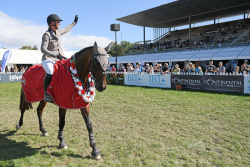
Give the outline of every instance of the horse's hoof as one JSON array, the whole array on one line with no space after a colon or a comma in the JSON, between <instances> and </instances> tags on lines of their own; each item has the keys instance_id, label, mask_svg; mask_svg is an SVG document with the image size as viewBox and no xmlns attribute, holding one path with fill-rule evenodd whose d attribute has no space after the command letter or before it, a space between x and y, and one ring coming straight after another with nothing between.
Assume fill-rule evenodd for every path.
<instances>
[{"instance_id":1,"label":"horse's hoof","mask_svg":"<svg viewBox=\"0 0 250 167\"><path fill-rule=\"evenodd\" d=\"M16 126L16 130L18 130L22 127L21 126L20 127L18 123Z\"/></svg>"},{"instance_id":2,"label":"horse's hoof","mask_svg":"<svg viewBox=\"0 0 250 167\"><path fill-rule=\"evenodd\" d=\"M68 147L64 141L61 141L59 145L59 149L65 149L65 151Z\"/></svg>"},{"instance_id":3,"label":"horse's hoof","mask_svg":"<svg viewBox=\"0 0 250 167\"><path fill-rule=\"evenodd\" d=\"M98 160L102 159L101 158L101 155L99 151L100 150L95 149L97 150L93 150L91 153L92 158Z\"/></svg>"},{"instance_id":4,"label":"horse's hoof","mask_svg":"<svg viewBox=\"0 0 250 167\"><path fill-rule=\"evenodd\" d=\"M67 145L62 148L62 149L67 150L68 146Z\"/></svg>"},{"instance_id":5,"label":"horse's hoof","mask_svg":"<svg viewBox=\"0 0 250 167\"><path fill-rule=\"evenodd\" d=\"M48 135L48 133L42 133L42 136L47 137Z\"/></svg>"}]
</instances>

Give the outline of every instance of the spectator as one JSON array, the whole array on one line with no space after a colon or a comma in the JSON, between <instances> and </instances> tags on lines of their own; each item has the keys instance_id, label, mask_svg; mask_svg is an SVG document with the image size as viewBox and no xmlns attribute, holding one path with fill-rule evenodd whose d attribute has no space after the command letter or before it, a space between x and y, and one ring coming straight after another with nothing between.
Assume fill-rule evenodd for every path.
<instances>
[{"instance_id":1,"label":"spectator","mask_svg":"<svg viewBox=\"0 0 250 167\"><path fill-rule=\"evenodd\" d=\"M216 68L213 64L213 62L214 61L210 60L209 64L206 69L206 72L211 73L215 73L216 72Z\"/></svg>"},{"instance_id":2,"label":"spectator","mask_svg":"<svg viewBox=\"0 0 250 167\"><path fill-rule=\"evenodd\" d=\"M232 72L237 75L238 74L240 74L240 70L239 66L236 66L234 71Z\"/></svg>"},{"instance_id":3,"label":"spectator","mask_svg":"<svg viewBox=\"0 0 250 167\"><path fill-rule=\"evenodd\" d=\"M180 71L179 65L177 64L172 68L172 72L179 73Z\"/></svg>"},{"instance_id":4,"label":"spectator","mask_svg":"<svg viewBox=\"0 0 250 167\"><path fill-rule=\"evenodd\" d=\"M150 73L149 69L150 70L149 64L147 63L144 69L144 72L149 73Z\"/></svg>"},{"instance_id":5,"label":"spectator","mask_svg":"<svg viewBox=\"0 0 250 167\"><path fill-rule=\"evenodd\" d=\"M24 73L25 71L24 67L22 65L20 72Z\"/></svg>"},{"instance_id":6,"label":"spectator","mask_svg":"<svg viewBox=\"0 0 250 167\"><path fill-rule=\"evenodd\" d=\"M241 66L241 70L242 74L246 73L243 71L247 71L249 67L248 62L248 60L244 60L243 66L242 64Z\"/></svg>"},{"instance_id":7,"label":"spectator","mask_svg":"<svg viewBox=\"0 0 250 167\"><path fill-rule=\"evenodd\" d=\"M163 68L162 69L162 74L170 73L170 69L168 65L168 63L165 63Z\"/></svg>"},{"instance_id":8,"label":"spectator","mask_svg":"<svg viewBox=\"0 0 250 167\"><path fill-rule=\"evenodd\" d=\"M128 64L127 67L127 71L129 72L133 72L134 70L131 64Z\"/></svg>"},{"instance_id":9,"label":"spectator","mask_svg":"<svg viewBox=\"0 0 250 167\"><path fill-rule=\"evenodd\" d=\"M194 68L193 63L190 62L187 68L187 72L190 73L194 73L195 71L195 66Z\"/></svg>"},{"instance_id":10,"label":"spectator","mask_svg":"<svg viewBox=\"0 0 250 167\"><path fill-rule=\"evenodd\" d=\"M158 64L157 72L162 73L162 64Z\"/></svg>"},{"instance_id":11,"label":"spectator","mask_svg":"<svg viewBox=\"0 0 250 167\"><path fill-rule=\"evenodd\" d=\"M157 73L158 71L158 65L157 63L154 67L154 72Z\"/></svg>"},{"instance_id":12,"label":"spectator","mask_svg":"<svg viewBox=\"0 0 250 167\"><path fill-rule=\"evenodd\" d=\"M118 69L119 72L124 72L125 66L124 68L123 64L120 64L120 65Z\"/></svg>"},{"instance_id":13,"label":"spectator","mask_svg":"<svg viewBox=\"0 0 250 167\"><path fill-rule=\"evenodd\" d=\"M219 67L217 69L218 74L225 74L225 67L224 67L222 62L220 62L218 63Z\"/></svg>"},{"instance_id":14,"label":"spectator","mask_svg":"<svg viewBox=\"0 0 250 167\"><path fill-rule=\"evenodd\" d=\"M135 69L134 70L135 73L140 73L142 71L139 69L139 65L136 65Z\"/></svg>"},{"instance_id":15,"label":"spectator","mask_svg":"<svg viewBox=\"0 0 250 167\"><path fill-rule=\"evenodd\" d=\"M198 73L202 75L203 73L202 69L199 65L198 70L200 71Z\"/></svg>"},{"instance_id":16,"label":"spectator","mask_svg":"<svg viewBox=\"0 0 250 167\"><path fill-rule=\"evenodd\" d=\"M143 66L142 68L141 63L138 63L139 68L140 72L143 72Z\"/></svg>"},{"instance_id":17,"label":"spectator","mask_svg":"<svg viewBox=\"0 0 250 167\"><path fill-rule=\"evenodd\" d=\"M111 71L114 72L116 71L116 69L114 65L112 65L112 67Z\"/></svg>"},{"instance_id":18,"label":"spectator","mask_svg":"<svg viewBox=\"0 0 250 167\"><path fill-rule=\"evenodd\" d=\"M154 69L152 65L151 65L149 70L150 74L154 74Z\"/></svg>"}]
</instances>

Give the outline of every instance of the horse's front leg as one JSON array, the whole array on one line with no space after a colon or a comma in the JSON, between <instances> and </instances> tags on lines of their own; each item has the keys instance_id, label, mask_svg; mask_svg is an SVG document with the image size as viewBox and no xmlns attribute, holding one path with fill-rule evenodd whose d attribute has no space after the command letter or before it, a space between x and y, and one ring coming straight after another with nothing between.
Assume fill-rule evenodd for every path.
<instances>
[{"instance_id":1,"label":"horse's front leg","mask_svg":"<svg viewBox=\"0 0 250 167\"><path fill-rule=\"evenodd\" d=\"M63 130L65 125L65 121L66 109L60 108L59 109L59 125L58 138L60 141L59 145L59 149L63 149L61 148L67 149L67 146L63 139L64 138L63 134Z\"/></svg>"},{"instance_id":2,"label":"horse's front leg","mask_svg":"<svg viewBox=\"0 0 250 167\"><path fill-rule=\"evenodd\" d=\"M89 107L85 108L83 108L82 107L81 112L86 124L88 132L89 132L89 136L90 148L91 146L93 150L92 150L91 154L94 159L101 159L101 155L99 151L96 147L96 143L94 137L92 126L92 124L89 117Z\"/></svg>"},{"instance_id":3,"label":"horse's front leg","mask_svg":"<svg viewBox=\"0 0 250 167\"><path fill-rule=\"evenodd\" d=\"M42 133L42 135L46 137L47 135L48 137L48 134L46 130L44 128L42 118L43 110L47 103L48 102L42 101L40 101L39 106L37 108L37 114L39 122L39 129Z\"/></svg>"}]
</instances>

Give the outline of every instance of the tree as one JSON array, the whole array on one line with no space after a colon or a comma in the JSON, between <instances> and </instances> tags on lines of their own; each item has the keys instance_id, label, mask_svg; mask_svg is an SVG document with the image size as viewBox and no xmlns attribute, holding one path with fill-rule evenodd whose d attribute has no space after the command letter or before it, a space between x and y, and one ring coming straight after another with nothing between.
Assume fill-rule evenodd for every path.
<instances>
[{"instance_id":1,"label":"tree","mask_svg":"<svg viewBox=\"0 0 250 167\"><path fill-rule=\"evenodd\" d=\"M129 49L133 47L135 45L127 41L121 41L121 44L117 44L117 56L121 56L127 53L128 53ZM115 44L117 43L114 43L111 47L109 51L108 50L108 54L109 54L114 57L116 56L116 46Z\"/></svg>"},{"instance_id":2,"label":"tree","mask_svg":"<svg viewBox=\"0 0 250 167\"><path fill-rule=\"evenodd\" d=\"M114 57L116 56L116 43L114 43L111 47L109 51L108 50L108 54L109 54ZM117 56L122 56L123 54L123 49L121 45L119 44L117 44Z\"/></svg>"},{"instance_id":3,"label":"tree","mask_svg":"<svg viewBox=\"0 0 250 167\"><path fill-rule=\"evenodd\" d=\"M36 45L32 48L31 46L24 46L18 50L38 50L38 49Z\"/></svg>"}]
</instances>

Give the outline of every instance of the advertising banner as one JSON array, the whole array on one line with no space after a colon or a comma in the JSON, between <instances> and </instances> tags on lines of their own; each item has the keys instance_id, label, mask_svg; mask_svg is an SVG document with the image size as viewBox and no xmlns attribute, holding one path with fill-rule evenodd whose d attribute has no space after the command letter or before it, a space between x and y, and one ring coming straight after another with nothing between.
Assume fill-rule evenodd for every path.
<instances>
[{"instance_id":1,"label":"advertising banner","mask_svg":"<svg viewBox=\"0 0 250 167\"><path fill-rule=\"evenodd\" d=\"M204 75L203 78L203 82L202 89L205 90L221 92L232 92L243 93L244 91L244 76L237 76L229 75L231 76L223 75Z\"/></svg>"},{"instance_id":2,"label":"advertising banner","mask_svg":"<svg viewBox=\"0 0 250 167\"><path fill-rule=\"evenodd\" d=\"M106 73L107 83L110 84L118 84L123 85L124 83L124 74L122 73L108 73L107 75Z\"/></svg>"},{"instance_id":3,"label":"advertising banner","mask_svg":"<svg viewBox=\"0 0 250 167\"><path fill-rule=\"evenodd\" d=\"M2 58L2 69L1 70L3 74L5 72L5 68L8 62L11 57L12 53L10 50L7 50L4 54Z\"/></svg>"},{"instance_id":4,"label":"advertising banner","mask_svg":"<svg viewBox=\"0 0 250 167\"><path fill-rule=\"evenodd\" d=\"M157 74L147 75L149 74L141 74L129 73L125 73L124 76L124 84L127 85L143 86L154 87L171 88L170 82L170 78L171 78L169 74L165 75Z\"/></svg>"},{"instance_id":5,"label":"advertising banner","mask_svg":"<svg viewBox=\"0 0 250 167\"><path fill-rule=\"evenodd\" d=\"M161 74L149 75L147 75L147 74L143 76L146 78L145 81L145 86L154 87L170 88L171 88L171 84L170 82L171 76L170 74L162 75Z\"/></svg>"},{"instance_id":6,"label":"advertising banner","mask_svg":"<svg viewBox=\"0 0 250 167\"><path fill-rule=\"evenodd\" d=\"M171 86L172 88L176 88L177 85L181 85L183 89L201 89L202 85L202 76L200 75L171 75Z\"/></svg>"},{"instance_id":7,"label":"advertising banner","mask_svg":"<svg viewBox=\"0 0 250 167\"><path fill-rule=\"evenodd\" d=\"M142 76L141 74L131 73L125 73L124 76L124 84L127 85L144 86L143 85Z\"/></svg>"},{"instance_id":8,"label":"advertising banner","mask_svg":"<svg viewBox=\"0 0 250 167\"><path fill-rule=\"evenodd\" d=\"M21 82L22 77L23 73L7 73L9 74L3 73L5 74L0 74L0 82Z\"/></svg>"},{"instance_id":9,"label":"advertising banner","mask_svg":"<svg viewBox=\"0 0 250 167\"><path fill-rule=\"evenodd\" d=\"M246 76L244 76L244 93L246 94L250 94L250 75Z\"/></svg>"}]
</instances>

